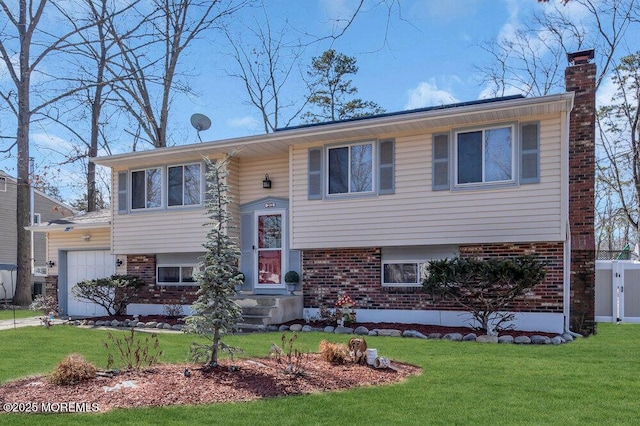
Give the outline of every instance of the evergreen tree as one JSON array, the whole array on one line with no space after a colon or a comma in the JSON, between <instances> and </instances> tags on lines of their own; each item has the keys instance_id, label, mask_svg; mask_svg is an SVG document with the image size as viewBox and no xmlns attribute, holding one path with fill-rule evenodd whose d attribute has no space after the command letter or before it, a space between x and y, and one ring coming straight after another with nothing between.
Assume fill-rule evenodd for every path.
<instances>
[{"instance_id":1,"label":"evergreen tree","mask_svg":"<svg viewBox=\"0 0 640 426\"><path fill-rule=\"evenodd\" d=\"M311 81L309 82L312 92L306 101L313 107L318 108L319 112L307 111L301 118L306 122L313 123L348 119L373 115L385 112L386 111L374 102L361 100L360 98L348 99L357 93L357 88L352 86L352 81L345 76L357 74L358 70L355 58L337 52L331 48L323 53L321 57L313 58L311 66L307 73Z\"/></svg>"},{"instance_id":2,"label":"evergreen tree","mask_svg":"<svg viewBox=\"0 0 640 426\"><path fill-rule=\"evenodd\" d=\"M241 307L231 299L235 294L234 285L241 282L242 276L237 269L240 253L236 241L226 234L232 220L228 210L231 200L228 194L229 188L226 184L226 169L229 158L216 164L208 161L206 214L211 221L205 225L211 227L207 235L207 240L203 245L206 251L195 278L199 285L198 297L192 306L192 315L186 318L187 331L203 336L209 341L205 344L194 342L191 347L192 358L196 361L207 361L210 366L217 366L219 352L223 350L232 353L237 349L224 344L222 340L223 336L233 332L241 318Z\"/></svg>"}]
</instances>

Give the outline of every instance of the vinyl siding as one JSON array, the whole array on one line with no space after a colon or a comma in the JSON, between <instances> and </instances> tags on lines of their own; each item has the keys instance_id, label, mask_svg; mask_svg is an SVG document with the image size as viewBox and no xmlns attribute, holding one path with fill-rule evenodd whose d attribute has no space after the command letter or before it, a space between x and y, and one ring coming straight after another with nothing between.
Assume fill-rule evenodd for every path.
<instances>
[{"instance_id":1,"label":"vinyl siding","mask_svg":"<svg viewBox=\"0 0 640 426\"><path fill-rule=\"evenodd\" d=\"M292 249L315 248L364 247L505 242L560 241L564 239L562 194L561 137L562 130L560 116L539 118L541 124L540 183L495 189L471 189L447 191L432 191L432 134L396 138L395 167L396 194L373 197L349 198L337 200L307 200L307 155L309 146L293 150L292 167ZM437 129L438 133L451 129Z\"/></svg>"},{"instance_id":2,"label":"vinyl siding","mask_svg":"<svg viewBox=\"0 0 640 426\"><path fill-rule=\"evenodd\" d=\"M241 170L239 183L240 197L240 205L267 197L289 198L289 172L288 167L289 163L288 156L283 156L261 157L255 159L243 158L240 163ZM272 183L272 189L263 189L261 184L267 173Z\"/></svg>"},{"instance_id":3,"label":"vinyl siding","mask_svg":"<svg viewBox=\"0 0 640 426\"><path fill-rule=\"evenodd\" d=\"M60 250L67 251L109 249L110 245L110 232L109 228L94 228L92 229L73 229L69 232L55 231L47 233L47 258L55 262L55 266L48 269L48 275L58 275L59 269L59 254ZM90 241L85 241L83 235L90 235Z\"/></svg>"}]
</instances>

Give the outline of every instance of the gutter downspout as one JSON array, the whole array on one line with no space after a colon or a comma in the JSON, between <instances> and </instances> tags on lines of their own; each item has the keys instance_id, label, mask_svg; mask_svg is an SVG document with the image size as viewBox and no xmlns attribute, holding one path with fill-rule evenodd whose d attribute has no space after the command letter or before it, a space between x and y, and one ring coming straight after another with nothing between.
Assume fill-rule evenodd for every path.
<instances>
[{"instance_id":1,"label":"gutter downspout","mask_svg":"<svg viewBox=\"0 0 640 426\"><path fill-rule=\"evenodd\" d=\"M565 235L563 259L564 266L563 269L563 302L564 328L565 332L571 333L570 329L571 295L571 243L572 245L569 205L569 149L570 115L574 105L573 98L566 112L566 118L563 123L562 135L564 142L562 152L563 184L561 189L562 195L562 209L564 212L563 219L565 222Z\"/></svg>"}]
</instances>

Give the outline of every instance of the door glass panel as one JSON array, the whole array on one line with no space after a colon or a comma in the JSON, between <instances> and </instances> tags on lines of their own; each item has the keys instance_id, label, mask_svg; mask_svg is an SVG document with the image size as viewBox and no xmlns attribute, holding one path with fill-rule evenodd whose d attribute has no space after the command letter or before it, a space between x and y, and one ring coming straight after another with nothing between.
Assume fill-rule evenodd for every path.
<instances>
[{"instance_id":1,"label":"door glass panel","mask_svg":"<svg viewBox=\"0 0 640 426\"><path fill-rule=\"evenodd\" d=\"M282 283L282 214L271 214L269 215L259 215L258 220L258 284L276 284L278 285Z\"/></svg>"},{"instance_id":2,"label":"door glass panel","mask_svg":"<svg viewBox=\"0 0 640 426\"><path fill-rule=\"evenodd\" d=\"M259 284L280 284L282 275L281 254L281 250L263 250L259 252L258 259L259 275L258 273Z\"/></svg>"}]
</instances>

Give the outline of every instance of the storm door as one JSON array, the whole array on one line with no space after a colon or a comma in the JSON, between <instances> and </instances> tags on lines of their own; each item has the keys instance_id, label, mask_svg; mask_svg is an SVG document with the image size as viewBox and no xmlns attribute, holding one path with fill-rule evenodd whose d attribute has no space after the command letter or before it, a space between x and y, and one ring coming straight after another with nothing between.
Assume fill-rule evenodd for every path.
<instances>
[{"instance_id":1,"label":"storm door","mask_svg":"<svg viewBox=\"0 0 640 426\"><path fill-rule=\"evenodd\" d=\"M257 268L256 280L255 289L278 289L284 287L285 249L286 245L285 240L284 225L284 211L256 212L256 225L255 264Z\"/></svg>"}]
</instances>

